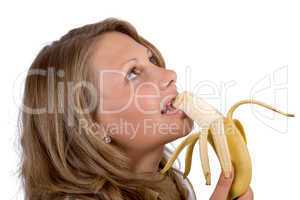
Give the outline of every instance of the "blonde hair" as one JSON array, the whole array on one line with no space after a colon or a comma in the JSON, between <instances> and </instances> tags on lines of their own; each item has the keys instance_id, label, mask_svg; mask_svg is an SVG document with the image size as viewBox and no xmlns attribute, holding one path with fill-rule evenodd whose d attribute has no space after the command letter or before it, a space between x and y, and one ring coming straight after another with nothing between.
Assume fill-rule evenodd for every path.
<instances>
[{"instance_id":1,"label":"blonde hair","mask_svg":"<svg viewBox=\"0 0 300 200\"><path fill-rule=\"evenodd\" d=\"M137 33L134 27L126 21L114 18L108 18L97 23L87 25L71 30L58 40L42 48L30 67L26 78L23 99L23 108L20 114L20 130L21 156L19 172L25 193L25 200L44 200L65 199L69 197L86 200L105 199L123 200L146 199L155 199L153 191L159 193L159 197L164 200L187 199L188 189L183 185L178 176L183 174L178 170L173 168L164 175L151 176L146 174L135 174L129 170L129 159L118 146L113 144L106 145L93 130L78 125L83 118L89 124L93 123L93 114L83 112L90 102L92 97L82 85L71 91L67 83L71 81L76 83L88 80L88 73L86 65L93 50L92 45L98 36L109 31L117 31L127 34L136 41L150 49L153 53L158 66L165 68L165 62L157 48ZM168 158L169 150L166 146L163 157L158 168L163 168ZM171 188L170 181L175 182L176 192ZM60 90L54 86L49 94L50 85L60 86ZM36 70L38 75L32 75L32 70ZM49 68L55 76L50 77ZM72 92L72 99L68 96ZM75 106L76 110L71 105Z\"/></svg>"}]
</instances>

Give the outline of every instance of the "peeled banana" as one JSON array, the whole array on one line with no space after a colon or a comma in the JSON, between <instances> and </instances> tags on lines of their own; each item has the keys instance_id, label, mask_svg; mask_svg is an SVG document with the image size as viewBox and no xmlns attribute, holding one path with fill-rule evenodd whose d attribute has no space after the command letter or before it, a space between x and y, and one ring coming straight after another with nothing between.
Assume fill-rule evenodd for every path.
<instances>
[{"instance_id":1,"label":"peeled banana","mask_svg":"<svg viewBox=\"0 0 300 200\"><path fill-rule=\"evenodd\" d=\"M247 191L251 181L252 173L252 167L250 155L247 146L247 141L244 129L240 121L232 118L233 113L241 104L256 104L288 117L294 117L294 115L277 110L277 109L266 104L255 100L243 100L236 103L230 108L225 117L210 105L201 99L194 96L188 92L183 92L177 96L172 105L182 110L202 128L201 132L190 134L176 149L164 167L161 171L162 174L169 170L180 153L187 145L188 147L186 152L184 178L189 174L191 167L193 150L197 141L199 141L199 150L202 169L207 185L211 185L211 175L207 146L208 142L213 148L218 158L225 177L228 177L234 166L235 176L230 190L228 199L231 200L243 195Z\"/></svg>"}]
</instances>

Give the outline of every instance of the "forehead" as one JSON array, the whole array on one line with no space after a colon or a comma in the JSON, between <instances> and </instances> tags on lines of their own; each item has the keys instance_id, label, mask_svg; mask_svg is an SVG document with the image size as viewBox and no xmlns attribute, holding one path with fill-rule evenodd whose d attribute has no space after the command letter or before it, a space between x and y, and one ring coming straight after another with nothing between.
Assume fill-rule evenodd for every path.
<instances>
[{"instance_id":1,"label":"forehead","mask_svg":"<svg viewBox=\"0 0 300 200\"><path fill-rule=\"evenodd\" d=\"M130 58L141 56L145 54L147 48L141 44L137 42L132 38L126 34L114 31L115 32L109 32L101 34L95 42L93 51L93 55L91 59L92 66L103 67L115 68L119 67L121 63Z\"/></svg>"}]
</instances>

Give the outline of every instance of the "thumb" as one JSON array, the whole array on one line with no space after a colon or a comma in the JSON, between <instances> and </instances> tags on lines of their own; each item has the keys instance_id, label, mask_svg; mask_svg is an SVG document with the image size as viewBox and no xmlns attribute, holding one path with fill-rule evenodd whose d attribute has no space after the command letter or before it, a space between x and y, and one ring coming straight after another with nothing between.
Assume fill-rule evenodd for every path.
<instances>
[{"instance_id":1,"label":"thumb","mask_svg":"<svg viewBox=\"0 0 300 200\"><path fill-rule=\"evenodd\" d=\"M231 187L232 181L233 183L234 174L234 170L233 167L230 175L231 176L227 178L225 177L223 171L221 174L219 178L218 182L214 191L210 199L211 200L226 200Z\"/></svg>"}]
</instances>

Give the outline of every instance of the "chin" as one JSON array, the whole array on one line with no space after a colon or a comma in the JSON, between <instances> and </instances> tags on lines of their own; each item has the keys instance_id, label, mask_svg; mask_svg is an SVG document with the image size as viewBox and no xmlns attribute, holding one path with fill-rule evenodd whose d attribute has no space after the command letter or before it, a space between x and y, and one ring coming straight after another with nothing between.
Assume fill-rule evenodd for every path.
<instances>
[{"instance_id":1,"label":"chin","mask_svg":"<svg viewBox=\"0 0 300 200\"><path fill-rule=\"evenodd\" d=\"M169 136L167 140L169 140L166 142L171 142L175 140L186 136L192 133L192 132L194 125L194 121L189 118L187 118L183 120L177 130L169 134Z\"/></svg>"},{"instance_id":2,"label":"chin","mask_svg":"<svg viewBox=\"0 0 300 200\"><path fill-rule=\"evenodd\" d=\"M193 128L194 126L194 122L188 118L187 119L186 121L185 119L184 125L183 123L181 134L182 132L182 137L183 137L191 133L192 133Z\"/></svg>"}]
</instances>

